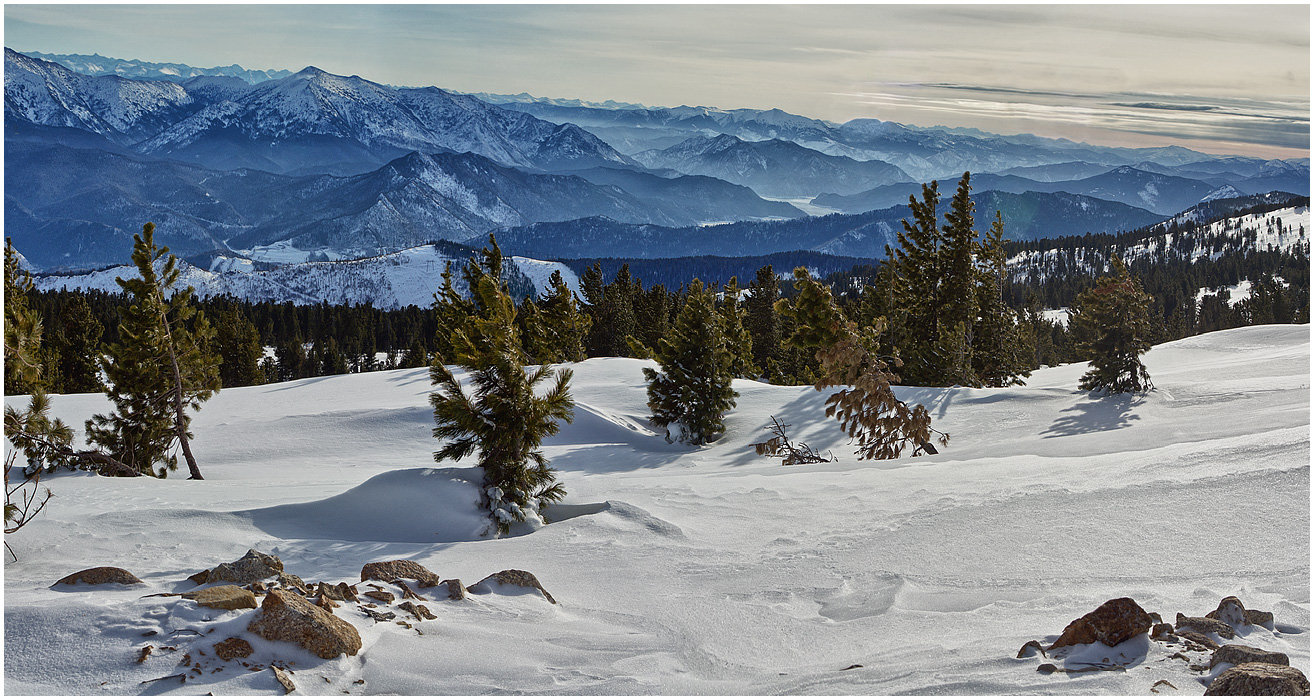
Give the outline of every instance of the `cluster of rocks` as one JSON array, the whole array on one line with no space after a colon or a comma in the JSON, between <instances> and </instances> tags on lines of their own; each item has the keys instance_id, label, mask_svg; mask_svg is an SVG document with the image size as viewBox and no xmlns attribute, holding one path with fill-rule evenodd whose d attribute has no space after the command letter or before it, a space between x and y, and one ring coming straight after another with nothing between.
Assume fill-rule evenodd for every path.
<instances>
[{"instance_id":1,"label":"cluster of rocks","mask_svg":"<svg viewBox=\"0 0 1314 700\"><path fill-rule=\"evenodd\" d=\"M1165 623L1157 613L1148 613L1130 597L1109 600L1091 612L1071 622L1048 648L1034 640L1027 642L1018 652L1017 659L1054 653L1060 656L1070 648L1097 642L1112 647L1141 634L1149 634L1150 638L1170 644L1180 644L1189 651L1212 652L1208 665L1191 664L1191 671L1207 672L1222 664L1230 665L1209 684L1205 695L1310 695L1310 684L1302 672L1289 666L1288 655L1239 644L1220 643L1216 640L1230 640L1250 626L1274 629L1274 615L1270 612L1246 609L1238 597L1230 596L1221 601L1216 609L1202 617L1189 617L1177 612L1175 623ZM1043 664L1036 669L1044 674L1063 670L1052 664ZM1171 656L1191 662L1190 657L1179 653Z\"/></svg>"},{"instance_id":2,"label":"cluster of rocks","mask_svg":"<svg viewBox=\"0 0 1314 700\"><path fill-rule=\"evenodd\" d=\"M241 558L192 575L187 580L204 587L185 593L163 593L156 596L176 596L193 601L196 605L221 610L258 609L245 630L265 640L291 642L326 660L358 653L363 643L355 626L335 614L334 610L349 603L377 622L391 621L411 629L410 618L417 622L438 618L424 603L434 600L464 600L469 593L491 592L494 586L516 586L534 590L553 605L558 603L531 572L513 569L496 572L468 588L458 579L444 580L416 561L400 560L365 563L358 584L318 582L313 585L286 571L280 558L251 549ZM134 574L116 567L94 567L63 577L55 585L145 585ZM249 658L255 651L248 640L231 637L213 645L213 653L224 662ZM291 691L288 670L271 665L283 686ZM183 662L194 664L189 653ZM199 663L192 671L199 676Z\"/></svg>"}]
</instances>

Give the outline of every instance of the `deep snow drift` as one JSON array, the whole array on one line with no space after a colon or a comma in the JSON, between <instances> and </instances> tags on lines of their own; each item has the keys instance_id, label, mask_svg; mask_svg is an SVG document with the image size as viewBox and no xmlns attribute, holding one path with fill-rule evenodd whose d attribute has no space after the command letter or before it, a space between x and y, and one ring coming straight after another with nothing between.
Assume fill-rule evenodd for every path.
<instances>
[{"instance_id":1,"label":"deep snow drift","mask_svg":"<svg viewBox=\"0 0 1314 700\"><path fill-rule=\"evenodd\" d=\"M365 639L361 655L325 662L281 643L257 642L255 661L292 660L298 692L315 694L648 693L974 693L1147 694L1158 679L1160 692L1200 695L1202 679L1157 642L1122 645L1126 672L1038 675L1038 659L1013 658L1026 640L1052 641L1068 622L1113 597L1129 596L1166 618L1204 615L1228 594L1276 615L1276 632L1254 628L1241 642L1289 654L1293 665L1310 673L1309 326L1265 326L1214 333L1158 346L1145 357L1157 390L1145 397L1096 398L1075 389L1084 365L1040 370L1025 387L1005 389L903 389L903 397L924 403L953 440L938 456L857 462L834 421L824 418L822 392L741 381L725 438L703 449L669 445L647 425L641 360L596 359L575 365L576 418L546 448L570 495L538 531L497 540L480 539L468 505L475 496L469 464L434 465L426 370L397 370L223 391L198 414L194 447L207 481L112 479L72 473L47 480L57 496L35 522L9 539L21 561L5 565L5 690L6 694L281 693L271 674L233 666L178 683L140 683L178 672L178 657L243 630L253 611L222 612L146 593L191 590L185 576L256 549L277 555L306 581L355 582L366 561L413 557L441 576L472 583L502 568L533 571L561 606L534 595L478 594L465 601L429 601L438 618L406 628L340 608ZM793 425L790 436L841 456L839 463L785 467L753 453L771 414ZM137 589L51 589L52 581L98 564L126 567L147 582ZM75 426L106 405L102 397L57 396L54 412ZM134 664L143 643L179 646ZM173 631L216 628L203 639Z\"/></svg>"}]
</instances>

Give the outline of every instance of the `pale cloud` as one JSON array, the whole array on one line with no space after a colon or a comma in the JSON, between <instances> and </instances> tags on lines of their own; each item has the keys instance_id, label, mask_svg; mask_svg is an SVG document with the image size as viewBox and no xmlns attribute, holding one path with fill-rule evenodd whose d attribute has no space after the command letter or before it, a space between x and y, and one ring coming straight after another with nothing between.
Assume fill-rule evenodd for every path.
<instances>
[{"instance_id":1,"label":"pale cloud","mask_svg":"<svg viewBox=\"0 0 1314 700\"><path fill-rule=\"evenodd\" d=\"M1263 155L1306 155L1309 147L1309 5L762 5L328 5L93 5L6 5L5 44L14 48L61 53L90 53L206 66L235 63L251 68L298 68L309 65L392 84L670 105L776 108L833 121L870 117L920 125L969 126L1006 133L1028 132L1119 145L1178 143L1215 152L1225 148Z\"/></svg>"}]
</instances>

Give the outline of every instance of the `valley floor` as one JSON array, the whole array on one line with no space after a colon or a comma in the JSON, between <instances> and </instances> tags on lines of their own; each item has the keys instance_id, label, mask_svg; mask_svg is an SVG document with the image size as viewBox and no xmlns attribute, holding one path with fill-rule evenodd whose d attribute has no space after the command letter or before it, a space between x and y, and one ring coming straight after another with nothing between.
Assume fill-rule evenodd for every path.
<instances>
[{"instance_id":1,"label":"valley floor","mask_svg":"<svg viewBox=\"0 0 1314 700\"><path fill-rule=\"evenodd\" d=\"M903 398L923 403L953 440L936 456L861 463L812 388L735 382L740 395L724 438L704 449L669 445L647 425L642 360L596 359L575 365L576 421L550 440L547 451L570 495L541 530L497 540L478 539L459 465L434 465L426 370L398 370L225 390L203 407L194 423L196 452L207 481L114 479L67 473L47 480L56 497L31 525L7 539L20 558L4 567L4 693L9 694L281 694L271 675L232 665L181 684L140 682L176 673L177 655L223 638L170 637L181 628L240 630L253 612L200 611L176 598L141 598L148 593L190 590L186 576L255 549L275 555L306 581L355 582L365 562L406 557L467 585L503 568L530 570L561 604L555 607L536 595L478 595L464 601L430 601L438 619L407 628L353 616L365 643L360 655L324 662L283 644L260 644L255 659L292 659L299 693L367 694L1147 694L1158 679L1163 694L1202 694L1201 676L1154 641L1121 672L1039 675L1036 658L1013 658L1026 640L1052 641L1068 622L1110 598L1129 596L1170 622L1177 612L1203 616L1228 594L1276 615L1276 632L1256 628L1240 642L1290 654L1292 665L1310 673L1310 326L1263 326L1220 332L1157 346L1145 358L1157 389L1146 396L1098 398L1075 389L1084 365L1039 370L1024 387L1004 389L901 389ZM753 452L771 415L792 426L791 437L840 456L839 463L786 467ZM126 567L148 584L134 589L51 589L51 582L80 569L103 565ZM102 396L55 397L53 412L75 426L107 406ZM146 643L181 645L137 665L137 649Z\"/></svg>"}]
</instances>

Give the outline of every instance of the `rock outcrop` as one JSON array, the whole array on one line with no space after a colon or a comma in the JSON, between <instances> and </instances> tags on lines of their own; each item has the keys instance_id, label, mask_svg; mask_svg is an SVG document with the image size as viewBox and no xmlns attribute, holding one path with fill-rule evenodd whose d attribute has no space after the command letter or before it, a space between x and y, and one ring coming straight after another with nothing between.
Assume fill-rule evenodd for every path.
<instances>
[{"instance_id":1,"label":"rock outcrop","mask_svg":"<svg viewBox=\"0 0 1314 700\"><path fill-rule=\"evenodd\" d=\"M1249 663L1261 663L1284 666L1289 666L1289 659L1286 653L1272 652L1244 645L1230 644L1221 647L1213 653L1210 663L1211 668L1221 663L1227 663L1238 665Z\"/></svg>"},{"instance_id":2,"label":"rock outcrop","mask_svg":"<svg viewBox=\"0 0 1314 700\"><path fill-rule=\"evenodd\" d=\"M206 577L206 583L229 582L241 585L272 577L276 577L283 573L284 565L278 557L266 554L250 549L244 556L233 562L221 564L211 569Z\"/></svg>"},{"instance_id":3,"label":"rock outcrop","mask_svg":"<svg viewBox=\"0 0 1314 700\"><path fill-rule=\"evenodd\" d=\"M294 642L323 659L333 659L342 654L355 655L361 648L361 639L355 627L290 591L273 590L265 597L259 613L246 629L267 640Z\"/></svg>"},{"instance_id":4,"label":"rock outcrop","mask_svg":"<svg viewBox=\"0 0 1314 700\"><path fill-rule=\"evenodd\" d=\"M192 600L201 606L214 609L229 610L256 608L257 602L254 593L246 589L232 585L220 585L183 594L183 598Z\"/></svg>"},{"instance_id":5,"label":"rock outcrop","mask_svg":"<svg viewBox=\"0 0 1314 700\"><path fill-rule=\"evenodd\" d=\"M1310 695L1310 682L1299 670L1286 666L1263 663L1246 663L1231 668L1223 672L1209 685L1204 694L1208 696L1230 695L1249 696L1272 695Z\"/></svg>"},{"instance_id":6,"label":"rock outcrop","mask_svg":"<svg viewBox=\"0 0 1314 700\"><path fill-rule=\"evenodd\" d=\"M412 560L394 560L390 561L368 563L361 570L361 580L376 580L391 583L399 579L409 579L414 580L422 587L429 587L437 585L440 581L439 577L422 565Z\"/></svg>"},{"instance_id":7,"label":"rock outcrop","mask_svg":"<svg viewBox=\"0 0 1314 700\"><path fill-rule=\"evenodd\" d=\"M1109 646L1114 646L1135 636L1149 631L1152 621L1151 616L1131 598L1116 598L1108 601L1086 615L1071 622L1056 641L1049 647L1051 651L1058 648L1082 644L1089 644L1097 641Z\"/></svg>"},{"instance_id":8,"label":"rock outcrop","mask_svg":"<svg viewBox=\"0 0 1314 700\"><path fill-rule=\"evenodd\" d=\"M441 582L437 595L441 596L444 595L450 600L464 600L467 596L467 590L459 579L449 579Z\"/></svg>"},{"instance_id":9,"label":"rock outcrop","mask_svg":"<svg viewBox=\"0 0 1314 700\"><path fill-rule=\"evenodd\" d=\"M1220 620L1207 617L1188 617L1178 612L1176 620L1176 630L1192 630L1205 635L1215 634L1224 639L1233 639L1236 631L1228 624Z\"/></svg>"},{"instance_id":10,"label":"rock outcrop","mask_svg":"<svg viewBox=\"0 0 1314 700\"><path fill-rule=\"evenodd\" d=\"M90 585L118 584L123 585L134 585L143 583L140 579L127 570L116 567L102 566L82 570L69 575L57 581L55 585L71 585L80 583Z\"/></svg>"},{"instance_id":11,"label":"rock outcrop","mask_svg":"<svg viewBox=\"0 0 1314 700\"><path fill-rule=\"evenodd\" d=\"M483 579L470 588L471 591L482 592L491 591L492 584L497 584L505 586L513 586L534 589L541 593L549 603L558 604L551 594L546 590L532 573L526 571L513 569L497 572Z\"/></svg>"}]
</instances>

